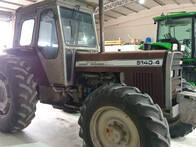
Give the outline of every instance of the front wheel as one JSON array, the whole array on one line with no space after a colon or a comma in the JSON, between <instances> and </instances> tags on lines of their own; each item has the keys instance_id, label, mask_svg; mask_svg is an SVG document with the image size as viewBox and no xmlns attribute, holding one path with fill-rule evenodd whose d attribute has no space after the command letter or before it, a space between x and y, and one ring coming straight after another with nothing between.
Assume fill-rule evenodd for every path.
<instances>
[{"instance_id":1,"label":"front wheel","mask_svg":"<svg viewBox=\"0 0 196 147\"><path fill-rule=\"evenodd\" d=\"M79 124L81 127L80 131L80 135L83 139L85 143L85 147L158 147L170 147L170 139L169 130L168 126L167 121L163 116L162 112L159 106L154 104L151 98L147 95L140 92L137 88L133 88L125 86L118 84L114 84L116 85L104 86L96 90L91 94L87 98L81 110L81 116L79 120Z\"/></svg>"}]
</instances>

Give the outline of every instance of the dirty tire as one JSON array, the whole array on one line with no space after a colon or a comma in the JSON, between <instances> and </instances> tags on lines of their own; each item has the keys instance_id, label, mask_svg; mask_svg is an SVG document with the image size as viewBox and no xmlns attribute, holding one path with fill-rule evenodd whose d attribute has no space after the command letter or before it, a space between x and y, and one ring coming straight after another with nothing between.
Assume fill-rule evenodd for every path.
<instances>
[{"instance_id":1,"label":"dirty tire","mask_svg":"<svg viewBox=\"0 0 196 147\"><path fill-rule=\"evenodd\" d=\"M76 114L79 113L79 110L77 109L64 107L63 109L63 113L64 112L72 114Z\"/></svg>"},{"instance_id":2,"label":"dirty tire","mask_svg":"<svg viewBox=\"0 0 196 147\"><path fill-rule=\"evenodd\" d=\"M34 80L34 76L31 72L31 70L30 66L28 66L26 62L19 58L14 56L5 56L0 59L0 79L6 83L6 92L8 96L9 102L7 103L6 110L0 112L0 131L10 133L14 133L19 131L27 127L31 122L35 115L37 100L37 92L36 88L37 84Z\"/></svg>"},{"instance_id":3,"label":"dirty tire","mask_svg":"<svg viewBox=\"0 0 196 147\"><path fill-rule=\"evenodd\" d=\"M153 102L149 95L141 93L137 88L129 87L124 85L118 84L113 85L109 85L101 87L96 90L87 97L81 109L81 116L78 122L80 126L80 131L79 136L83 139L84 143L83 147L97 147L93 143L91 136L90 124L94 115L100 108L104 108L106 106L111 106L123 111L129 116L134 123L139 133L140 143L140 147L170 147L170 142L169 127L167 121L163 116L163 114L159 106L153 103ZM126 147L132 147L131 145ZM106 146L100 145L104 147Z\"/></svg>"},{"instance_id":4,"label":"dirty tire","mask_svg":"<svg viewBox=\"0 0 196 147\"><path fill-rule=\"evenodd\" d=\"M170 134L172 139L173 138L183 137L187 135L193 131L195 127L194 127L190 124L182 123L179 119L179 118L175 121L169 121L168 119L170 130Z\"/></svg>"}]
</instances>

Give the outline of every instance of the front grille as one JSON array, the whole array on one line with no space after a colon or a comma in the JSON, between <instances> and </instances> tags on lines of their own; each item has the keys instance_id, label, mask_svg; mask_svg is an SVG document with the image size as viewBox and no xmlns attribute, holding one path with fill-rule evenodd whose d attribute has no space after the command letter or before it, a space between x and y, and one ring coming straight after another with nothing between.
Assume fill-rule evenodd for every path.
<instances>
[{"instance_id":1,"label":"front grille","mask_svg":"<svg viewBox=\"0 0 196 147\"><path fill-rule=\"evenodd\" d=\"M153 73L149 72L148 73L146 72L136 72L134 73L133 74L133 80L134 86L135 84L137 88L138 86L142 92L143 91L147 93L152 96L153 94L154 96L154 91L153 93L154 88L153 85L154 87L153 82Z\"/></svg>"},{"instance_id":2,"label":"front grille","mask_svg":"<svg viewBox=\"0 0 196 147\"><path fill-rule=\"evenodd\" d=\"M163 79L163 74L162 67L156 68L155 66L154 68L150 67L151 68L137 68L137 70L130 70L133 71L129 74L131 78L130 80L130 84L127 85L133 86L138 88L144 93L146 93L150 95L155 103L157 103L161 106L165 105L164 104L163 98L164 94L163 87L164 84Z\"/></svg>"},{"instance_id":3,"label":"front grille","mask_svg":"<svg viewBox=\"0 0 196 147\"><path fill-rule=\"evenodd\" d=\"M182 82L181 84L182 80L182 55L177 53L175 54L174 54L172 66L172 70L171 68L173 74L171 78L172 82L172 98L176 98L177 94L178 93L182 91Z\"/></svg>"}]
</instances>

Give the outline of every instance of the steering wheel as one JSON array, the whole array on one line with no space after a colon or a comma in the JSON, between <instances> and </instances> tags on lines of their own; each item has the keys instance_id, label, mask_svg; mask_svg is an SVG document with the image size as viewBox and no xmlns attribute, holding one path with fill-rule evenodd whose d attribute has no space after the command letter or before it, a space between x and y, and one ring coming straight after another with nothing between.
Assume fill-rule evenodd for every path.
<instances>
[{"instance_id":1,"label":"steering wheel","mask_svg":"<svg viewBox=\"0 0 196 147\"><path fill-rule=\"evenodd\" d=\"M162 42L166 42L174 44L177 44L178 46L178 50L180 50L180 46L181 44L180 43L176 38L172 37L170 33L164 35L165 37L165 39L161 39L160 41Z\"/></svg>"}]
</instances>

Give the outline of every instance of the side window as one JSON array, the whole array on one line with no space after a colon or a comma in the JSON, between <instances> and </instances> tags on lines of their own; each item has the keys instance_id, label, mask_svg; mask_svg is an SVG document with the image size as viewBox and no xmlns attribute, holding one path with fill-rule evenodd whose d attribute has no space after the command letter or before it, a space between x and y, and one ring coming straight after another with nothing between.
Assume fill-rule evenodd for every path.
<instances>
[{"instance_id":1,"label":"side window","mask_svg":"<svg viewBox=\"0 0 196 147\"><path fill-rule=\"evenodd\" d=\"M46 10L42 12L40 22L39 37L38 41L38 45L41 51L45 58L52 59L56 58L58 53L58 41L56 29L55 16L53 11L51 10Z\"/></svg>"},{"instance_id":2,"label":"side window","mask_svg":"<svg viewBox=\"0 0 196 147\"><path fill-rule=\"evenodd\" d=\"M33 34L34 28L34 22L35 24L34 19L30 19L25 21L24 20L22 27L20 41L20 45L23 46L30 45L32 41Z\"/></svg>"}]
</instances>

